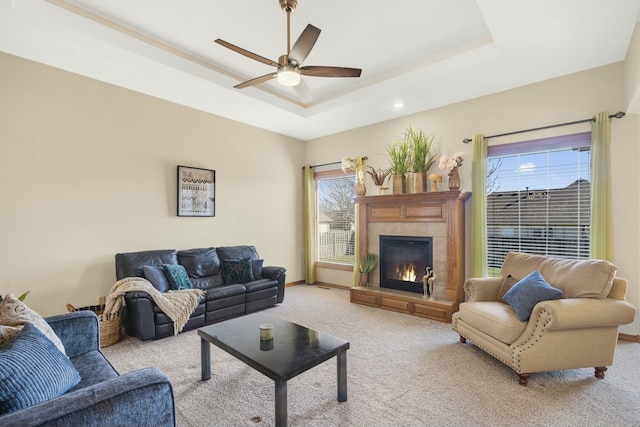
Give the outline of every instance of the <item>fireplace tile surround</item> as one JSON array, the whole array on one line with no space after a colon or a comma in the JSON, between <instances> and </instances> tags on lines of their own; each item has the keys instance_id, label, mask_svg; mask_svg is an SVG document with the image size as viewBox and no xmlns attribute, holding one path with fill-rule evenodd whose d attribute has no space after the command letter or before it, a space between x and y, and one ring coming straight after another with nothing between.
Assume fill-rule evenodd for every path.
<instances>
[{"instance_id":1,"label":"fireplace tile surround","mask_svg":"<svg viewBox=\"0 0 640 427\"><path fill-rule=\"evenodd\" d=\"M433 267L437 274L434 293L437 301L430 301L415 293L380 288L379 265L369 274L369 288L355 287L351 288L351 302L358 303L444 321L451 322L451 316L465 296L462 287L464 280L464 237L465 233L464 212L464 203L472 194L464 191L444 191L438 192L357 197L355 202L359 204L360 219L359 224L359 245L362 253L367 252L380 254L379 239L381 235L432 237Z\"/></svg>"}]
</instances>

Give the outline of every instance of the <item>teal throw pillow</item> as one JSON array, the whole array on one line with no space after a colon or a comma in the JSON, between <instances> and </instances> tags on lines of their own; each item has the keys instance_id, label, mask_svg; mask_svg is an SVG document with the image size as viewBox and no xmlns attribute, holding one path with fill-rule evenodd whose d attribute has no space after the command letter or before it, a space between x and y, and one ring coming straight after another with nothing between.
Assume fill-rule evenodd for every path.
<instances>
[{"instance_id":1,"label":"teal throw pillow","mask_svg":"<svg viewBox=\"0 0 640 427\"><path fill-rule=\"evenodd\" d=\"M253 280L252 264L250 258L240 258L238 259L232 259L223 261L223 271L225 283L239 283L241 284L249 282Z\"/></svg>"},{"instance_id":2,"label":"teal throw pillow","mask_svg":"<svg viewBox=\"0 0 640 427\"><path fill-rule=\"evenodd\" d=\"M13 339L0 347L0 414L12 412L61 396L80 382L80 375L67 356L60 351L40 330L31 323L27 323Z\"/></svg>"},{"instance_id":3,"label":"teal throw pillow","mask_svg":"<svg viewBox=\"0 0 640 427\"><path fill-rule=\"evenodd\" d=\"M185 268L181 265L175 264L163 264L163 268L169 282L170 286L172 290L176 290L193 289L193 285L189 278Z\"/></svg>"},{"instance_id":4,"label":"teal throw pillow","mask_svg":"<svg viewBox=\"0 0 640 427\"><path fill-rule=\"evenodd\" d=\"M523 279L512 286L505 294L503 298L514 310L519 320L523 322L528 321L535 306L542 301L559 299L563 292L553 287L546 282L539 271L534 271Z\"/></svg>"}]
</instances>

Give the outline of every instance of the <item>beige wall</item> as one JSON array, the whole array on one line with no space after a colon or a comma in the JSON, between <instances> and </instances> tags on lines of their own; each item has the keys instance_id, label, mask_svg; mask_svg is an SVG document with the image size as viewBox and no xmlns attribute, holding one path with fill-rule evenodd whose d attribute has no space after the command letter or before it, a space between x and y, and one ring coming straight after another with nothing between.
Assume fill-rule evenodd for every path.
<instances>
[{"instance_id":1,"label":"beige wall","mask_svg":"<svg viewBox=\"0 0 640 427\"><path fill-rule=\"evenodd\" d=\"M637 24L625 60L625 92L626 102L628 106L627 113L640 114L640 24Z\"/></svg>"},{"instance_id":2,"label":"beige wall","mask_svg":"<svg viewBox=\"0 0 640 427\"><path fill-rule=\"evenodd\" d=\"M31 291L27 301L31 307L45 315L64 312L67 301L77 306L95 304L99 295L105 295L115 281L114 255L118 252L168 248L184 249L197 247L248 244L255 245L267 264L287 267L287 282L303 278L300 263L301 244L300 240L301 172L304 146L300 141L4 54L0 55L0 193L3 199L0 211L0 293ZM176 217L176 165L184 165L217 170L216 218Z\"/></svg>"},{"instance_id":3,"label":"beige wall","mask_svg":"<svg viewBox=\"0 0 640 427\"><path fill-rule=\"evenodd\" d=\"M462 190L471 190L471 173L470 146L462 143L463 139L478 133L489 135L590 118L600 111L616 112L627 108L623 82L625 63L611 65L436 109L306 142L306 161L312 164L331 162L346 156L364 155L369 157L368 164L385 169L389 165L385 153L385 147L399 137L409 124L435 134L434 147L437 153L450 155L457 151L465 151L465 161L461 169ZM614 227L615 262L619 267L618 275L630 280L628 300L640 308L639 284L640 232L637 219L640 215L640 177L637 166L640 154L638 150L639 134L638 117L630 115L621 120L614 120L612 126L612 140ZM590 130L589 123L568 127L491 139L489 144L496 144ZM352 282L352 275L344 273L340 278L340 285L349 286ZM637 335L638 328L637 324L624 327L622 332ZM370 182L367 178L368 194L375 194ZM319 280L330 273L320 271L317 276ZM435 165L431 172L440 172ZM467 252L467 267L471 256ZM335 279L338 274L334 272L330 275Z\"/></svg>"}]
</instances>

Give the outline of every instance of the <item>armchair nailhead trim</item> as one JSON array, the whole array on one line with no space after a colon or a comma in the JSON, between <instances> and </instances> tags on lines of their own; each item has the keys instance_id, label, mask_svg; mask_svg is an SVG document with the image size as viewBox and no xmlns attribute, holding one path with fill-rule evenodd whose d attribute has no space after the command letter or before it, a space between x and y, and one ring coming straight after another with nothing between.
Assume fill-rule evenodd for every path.
<instances>
[{"instance_id":1,"label":"armchair nailhead trim","mask_svg":"<svg viewBox=\"0 0 640 427\"><path fill-rule=\"evenodd\" d=\"M520 356L523 351L531 348L538 343L547 327L552 320L549 312L545 310L541 310L535 320L535 326L530 337L518 348L514 348L514 368L517 373L521 373L521 361Z\"/></svg>"}]
</instances>

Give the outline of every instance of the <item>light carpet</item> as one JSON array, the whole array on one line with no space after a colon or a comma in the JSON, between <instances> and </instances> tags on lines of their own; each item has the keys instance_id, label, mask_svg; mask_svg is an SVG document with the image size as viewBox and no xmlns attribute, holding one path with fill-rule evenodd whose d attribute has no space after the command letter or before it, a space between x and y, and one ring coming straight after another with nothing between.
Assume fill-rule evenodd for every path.
<instances>
[{"instance_id":1,"label":"light carpet","mask_svg":"<svg viewBox=\"0 0 640 427\"><path fill-rule=\"evenodd\" d=\"M614 361L603 380L596 379L591 368L532 374L528 387L520 386L514 371L469 343L463 345L449 324L350 303L348 290L299 285L287 288L284 303L265 311L270 314L348 340L348 402L337 402L336 362L334 358L288 381L288 421L290 426L640 426L640 344L619 341ZM153 365L166 373L173 383L179 426L274 426L274 382L216 347L211 347L212 379L207 382L200 381L200 339L194 330L157 341L144 342L128 337L102 351L121 374Z\"/></svg>"}]
</instances>

